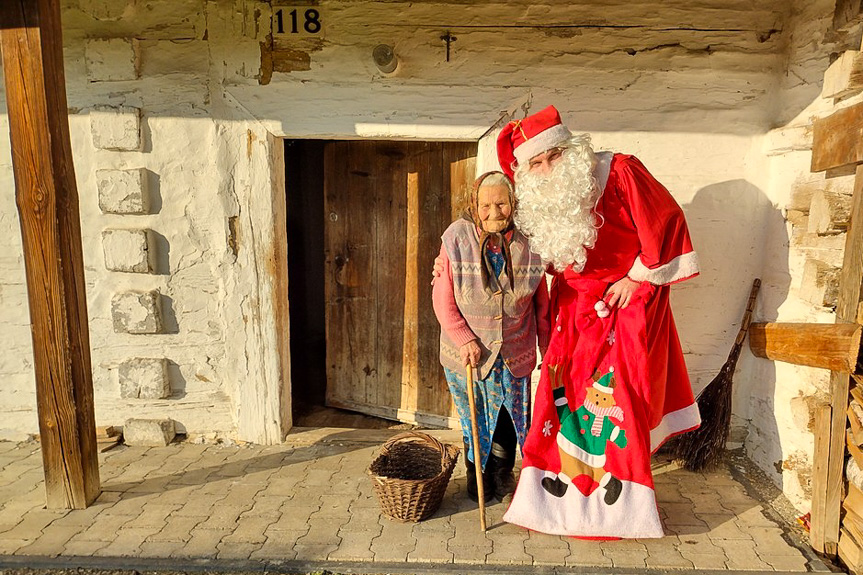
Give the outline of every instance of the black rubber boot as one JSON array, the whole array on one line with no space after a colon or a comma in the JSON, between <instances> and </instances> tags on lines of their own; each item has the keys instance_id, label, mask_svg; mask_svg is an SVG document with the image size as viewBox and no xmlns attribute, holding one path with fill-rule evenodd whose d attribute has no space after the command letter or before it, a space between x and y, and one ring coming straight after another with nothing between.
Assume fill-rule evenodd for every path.
<instances>
[{"instance_id":1,"label":"black rubber boot","mask_svg":"<svg viewBox=\"0 0 863 575\"><path fill-rule=\"evenodd\" d=\"M476 478L476 471L474 463L469 460L467 456L469 445L465 442L464 449L464 457L466 470L467 486L467 495L473 502L478 502L478 488ZM482 478L484 490L484 501L488 503L494 496L494 487L487 472L482 474Z\"/></svg>"},{"instance_id":2,"label":"black rubber boot","mask_svg":"<svg viewBox=\"0 0 863 575\"><path fill-rule=\"evenodd\" d=\"M492 439L491 451L486 468L486 473L491 476L495 498L501 501L515 490L516 483L513 473L516 453L517 437L513 421L507 410L503 407L498 416L496 427Z\"/></svg>"},{"instance_id":3,"label":"black rubber boot","mask_svg":"<svg viewBox=\"0 0 863 575\"><path fill-rule=\"evenodd\" d=\"M514 449L507 451L505 447L497 443L492 443L491 451L486 468L486 474L490 475L493 485L495 498L499 501L503 501L506 496L514 492L516 484L513 473L513 469L515 461L515 454Z\"/></svg>"}]
</instances>

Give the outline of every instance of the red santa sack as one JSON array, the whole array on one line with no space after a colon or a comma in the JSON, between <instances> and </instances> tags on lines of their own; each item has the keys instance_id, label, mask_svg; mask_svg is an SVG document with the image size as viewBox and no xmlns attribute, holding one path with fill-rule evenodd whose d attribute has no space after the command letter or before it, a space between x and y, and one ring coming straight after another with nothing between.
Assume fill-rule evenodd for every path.
<instances>
[{"instance_id":1,"label":"red santa sack","mask_svg":"<svg viewBox=\"0 0 863 575\"><path fill-rule=\"evenodd\" d=\"M540 532L591 538L656 538L664 535L657 507L650 463L651 454L670 436L698 427L700 421L668 302L669 287L642 282L626 309L608 309L601 300L609 283L581 277L569 270L556 278L556 319L549 348L543 362L531 426L523 451L523 464L516 492L503 520Z\"/></svg>"}]
</instances>

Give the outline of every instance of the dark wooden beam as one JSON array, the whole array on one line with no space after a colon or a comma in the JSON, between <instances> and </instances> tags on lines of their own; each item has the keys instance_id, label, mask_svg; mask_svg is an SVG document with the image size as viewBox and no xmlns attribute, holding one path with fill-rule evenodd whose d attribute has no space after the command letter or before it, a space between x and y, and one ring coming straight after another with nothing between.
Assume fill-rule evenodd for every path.
<instances>
[{"instance_id":1,"label":"dark wooden beam","mask_svg":"<svg viewBox=\"0 0 863 575\"><path fill-rule=\"evenodd\" d=\"M813 142L811 166L811 172L818 172L830 169L863 162L863 104L858 104L835 112L829 116L816 120L813 127Z\"/></svg>"},{"instance_id":2,"label":"dark wooden beam","mask_svg":"<svg viewBox=\"0 0 863 575\"><path fill-rule=\"evenodd\" d=\"M754 323L749 328L750 348L755 356L778 361L850 373L855 371L860 347L862 326L856 324Z\"/></svg>"},{"instance_id":3,"label":"dark wooden beam","mask_svg":"<svg viewBox=\"0 0 863 575\"><path fill-rule=\"evenodd\" d=\"M70 143L63 59L59 0L3 0L0 4L0 32L17 202L21 227L32 330L39 422L48 507L55 508L85 508L100 494L94 411L92 378L78 200Z\"/></svg>"},{"instance_id":4,"label":"dark wooden beam","mask_svg":"<svg viewBox=\"0 0 863 575\"><path fill-rule=\"evenodd\" d=\"M860 18L863 13L863 0L837 0L834 12L832 28L837 31L841 30L850 24L854 23Z\"/></svg>"}]
</instances>

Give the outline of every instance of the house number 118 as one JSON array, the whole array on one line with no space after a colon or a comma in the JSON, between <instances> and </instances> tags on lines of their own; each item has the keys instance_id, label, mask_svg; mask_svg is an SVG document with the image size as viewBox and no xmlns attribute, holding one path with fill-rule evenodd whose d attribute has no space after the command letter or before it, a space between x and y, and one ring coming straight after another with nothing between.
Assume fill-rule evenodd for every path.
<instances>
[{"instance_id":1,"label":"house number 118","mask_svg":"<svg viewBox=\"0 0 863 575\"><path fill-rule=\"evenodd\" d=\"M320 32L322 27L320 19L320 12L313 8L307 9L302 13L295 8L286 14L291 19L287 23L291 27L288 33L295 34L301 33L301 30L309 34L316 34ZM278 9L275 14L276 20L276 33L283 34L286 32L285 27L285 15L283 9Z\"/></svg>"}]
</instances>

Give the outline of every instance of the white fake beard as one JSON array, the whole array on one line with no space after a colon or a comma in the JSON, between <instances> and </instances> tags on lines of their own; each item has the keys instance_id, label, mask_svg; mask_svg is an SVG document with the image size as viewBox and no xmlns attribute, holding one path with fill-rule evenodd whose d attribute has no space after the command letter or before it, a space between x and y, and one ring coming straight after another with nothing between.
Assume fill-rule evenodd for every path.
<instances>
[{"instance_id":1,"label":"white fake beard","mask_svg":"<svg viewBox=\"0 0 863 575\"><path fill-rule=\"evenodd\" d=\"M594 176L595 156L587 140L575 142L565 150L561 158L548 175L532 174L523 165L517 168L515 174L517 204L515 223L524 235L529 238L531 251L537 253L546 264L551 263L557 271L562 271L569 265L576 272L582 271L587 260L587 250L594 246L597 236L598 224L593 210L601 192Z\"/></svg>"}]
</instances>

